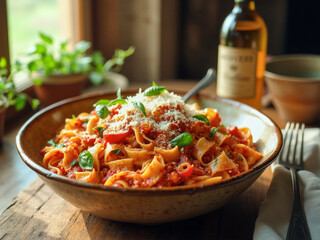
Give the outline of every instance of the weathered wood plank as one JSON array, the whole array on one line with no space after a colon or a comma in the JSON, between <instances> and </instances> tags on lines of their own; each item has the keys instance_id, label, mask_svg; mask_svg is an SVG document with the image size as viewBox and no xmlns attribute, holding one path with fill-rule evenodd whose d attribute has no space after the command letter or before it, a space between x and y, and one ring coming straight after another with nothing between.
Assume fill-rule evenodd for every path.
<instances>
[{"instance_id":1,"label":"weathered wood plank","mask_svg":"<svg viewBox=\"0 0 320 240\"><path fill-rule=\"evenodd\" d=\"M241 236L241 239L251 238L255 219L259 205L262 200L268 185L263 176L243 194L222 208L212 212L206 215L183 221L157 225L142 225L116 222L96 217L91 214L83 212L62 199L57 195L39 179L19 194L1 216L0 221L0 239L98 239L109 239L113 240L126 239L130 240L137 239L219 239L233 238ZM258 194L258 202L253 204L252 199L257 198ZM227 231L231 226L234 231Z\"/></svg>"}]
</instances>

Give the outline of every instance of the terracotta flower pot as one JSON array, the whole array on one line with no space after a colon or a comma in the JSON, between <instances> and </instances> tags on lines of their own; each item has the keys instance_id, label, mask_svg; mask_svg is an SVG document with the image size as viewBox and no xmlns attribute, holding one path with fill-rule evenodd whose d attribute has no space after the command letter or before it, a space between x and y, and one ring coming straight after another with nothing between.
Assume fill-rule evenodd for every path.
<instances>
[{"instance_id":1,"label":"terracotta flower pot","mask_svg":"<svg viewBox=\"0 0 320 240\"><path fill-rule=\"evenodd\" d=\"M37 78L43 81L42 85L34 85L34 89L38 99L40 100L42 106L44 107L64 99L80 95L84 87L86 81L88 77L84 74L80 74L58 75L53 75L46 77L40 74L33 74L32 77L33 79Z\"/></svg>"},{"instance_id":2,"label":"terracotta flower pot","mask_svg":"<svg viewBox=\"0 0 320 240\"><path fill-rule=\"evenodd\" d=\"M2 139L4 132L5 115L6 108L2 107L0 107L0 144L2 143Z\"/></svg>"}]
</instances>

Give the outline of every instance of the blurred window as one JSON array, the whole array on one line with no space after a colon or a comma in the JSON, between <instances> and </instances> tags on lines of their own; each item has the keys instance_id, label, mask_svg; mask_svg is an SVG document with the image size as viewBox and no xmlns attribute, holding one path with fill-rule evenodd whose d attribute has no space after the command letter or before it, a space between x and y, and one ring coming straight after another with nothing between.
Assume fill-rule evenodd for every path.
<instances>
[{"instance_id":1,"label":"blurred window","mask_svg":"<svg viewBox=\"0 0 320 240\"><path fill-rule=\"evenodd\" d=\"M11 63L18 59L24 60L23 59L31 46L37 41L39 32L47 33L60 41L63 38L60 30L60 17L58 0L7 0L8 31L9 37L9 46Z\"/></svg>"},{"instance_id":2,"label":"blurred window","mask_svg":"<svg viewBox=\"0 0 320 240\"><path fill-rule=\"evenodd\" d=\"M43 32L51 36L59 42L64 40L61 25L62 14L59 8L59 0L7 0L8 35L10 60L12 65L17 60L24 62L27 58L27 54L30 47L34 45L39 38L39 32ZM15 80L17 87L27 81L27 76L23 74L15 76Z\"/></svg>"}]
</instances>

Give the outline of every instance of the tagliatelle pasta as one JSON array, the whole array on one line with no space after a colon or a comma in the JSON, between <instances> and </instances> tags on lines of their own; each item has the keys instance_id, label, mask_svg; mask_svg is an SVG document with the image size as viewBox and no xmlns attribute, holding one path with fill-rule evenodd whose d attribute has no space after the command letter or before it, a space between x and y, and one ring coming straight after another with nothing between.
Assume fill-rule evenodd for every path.
<instances>
[{"instance_id":1,"label":"tagliatelle pasta","mask_svg":"<svg viewBox=\"0 0 320 240\"><path fill-rule=\"evenodd\" d=\"M43 156L43 166L54 173L85 182L101 184L108 186L141 188L156 187L164 187L199 184L203 185L214 184L249 171L255 163L263 157L262 153L257 152L253 144L250 128L233 126L225 127L221 122L221 118L217 110L210 108L202 109L196 104L185 104L179 95L168 92L165 87L160 87L155 85L123 100L118 90L118 98L114 100L101 100L94 104L94 109L89 113L82 113L66 120L62 130L52 139L48 143L41 152Z\"/></svg>"}]
</instances>

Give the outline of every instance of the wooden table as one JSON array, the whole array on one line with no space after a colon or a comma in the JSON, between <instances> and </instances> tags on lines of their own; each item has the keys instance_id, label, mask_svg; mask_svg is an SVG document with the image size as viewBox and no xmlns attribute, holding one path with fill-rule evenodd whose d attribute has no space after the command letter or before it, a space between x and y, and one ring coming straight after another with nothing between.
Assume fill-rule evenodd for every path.
<instances>
[{"instance_id":1,"label":"wooden table","mask_svg":"<svg viewBox=\"0 0 320 240\"><path fill-rule=\"evenodd\" d=\"M0 239L127 239L252 239L256 217L261 203L264 199L272 177L270 167L265 171L252 186L239 196L221 208L206 215L183 221L157 225L141 225L111 221L99 218L79 210L58 196L38 178L31 170L24 166L15 149L15 136L19 127L23 123L23 119L18 124L14 122L15 128L9 125L4 140L4 144L0 152L0 177L1 185L0 189L1 199L0 212L4 210L0 218ZM181 85L186 90L194 86L195 82L175 82L171 81L161 83L169 88L181 90ZM273 108L263 109L263 112L275 120L282 129L285 122L281 121ZM216 93L213 85L202 91L211 94Z\"/></svg>"}]
</instances>

